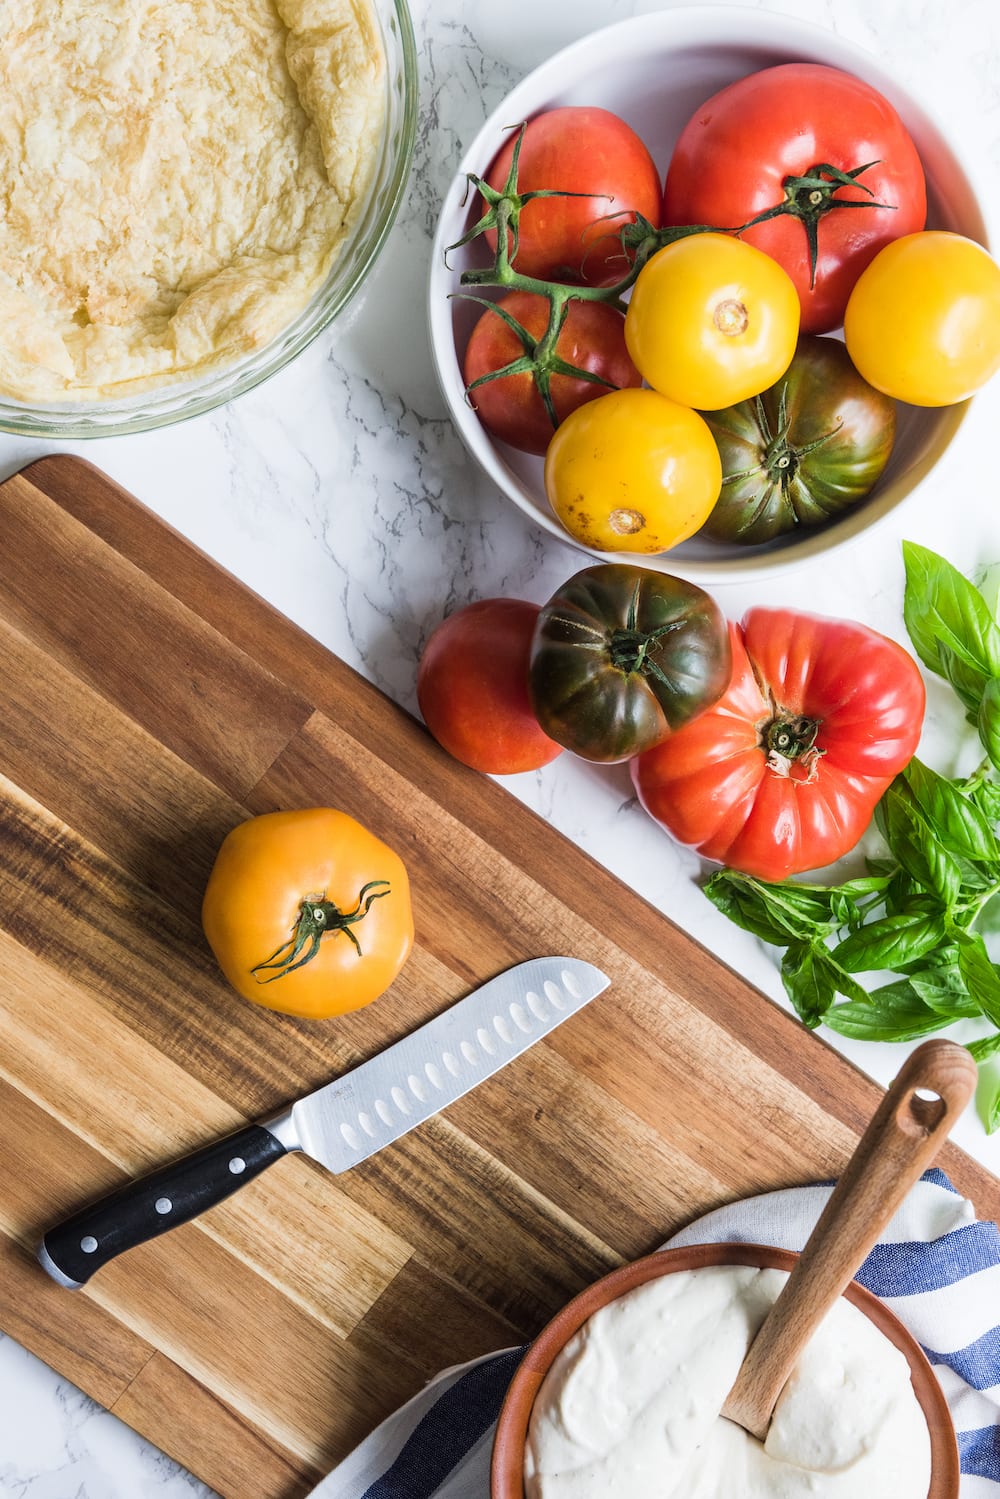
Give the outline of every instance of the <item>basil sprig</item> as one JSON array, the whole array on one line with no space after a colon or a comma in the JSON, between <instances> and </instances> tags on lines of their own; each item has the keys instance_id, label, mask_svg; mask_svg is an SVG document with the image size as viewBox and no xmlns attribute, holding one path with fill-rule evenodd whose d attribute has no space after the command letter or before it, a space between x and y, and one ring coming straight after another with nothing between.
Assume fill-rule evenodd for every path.
<instances>
[{"instance_id":1,"label":"basil sprig","mask_svg":"<svg viewBox=\"0 0 1000 1499\"><path fill-rule=\"evenodd\" d=\"M780 975L797 1015L811 1029L823 1023L841 1035L865 1040L902 1042L919 1039L964 1019L986 1020L994 1029L968 1046L982 1070L977 1104L987 1131L1000 1128L1000 968L992 959L977 923L1000 887L1000 629L983 594L940 555L905 541L904 619L913 647L926 668L952 685L986 752L981 765L969 776L948 778L916 758L893 781L876 808L875 823L885 845L885 856L868 860L868 875L829 887L790 881L771 883L727 869L710 876L704 888L709 898L730 919L763 940L783 949ZM879 987L865 988L856 974L894 975Z\"/></svg>"}]
</instances>

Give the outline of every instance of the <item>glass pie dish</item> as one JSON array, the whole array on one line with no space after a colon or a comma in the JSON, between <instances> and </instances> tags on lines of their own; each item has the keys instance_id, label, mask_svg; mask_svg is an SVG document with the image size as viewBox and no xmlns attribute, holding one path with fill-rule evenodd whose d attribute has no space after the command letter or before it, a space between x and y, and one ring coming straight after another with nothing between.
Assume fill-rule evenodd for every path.
<instances>
[{"instance_id":1,"label":"glass pie dish","mask_svg":"<svg viewBox=\"0 0 1000 1499\"><path fill-rule=\"evenodd\" d=\"M406 0L369 0L370 9L379 25L386 65L384 70L385 110L371 185L329 272L302 310L269 342L205 373L179 378L130 395L103 400L75 399L24 401L0 394L0 431L37 437L68 438L102 437L153 429L208 412L251 389L285 366L342 313L371 269L394 222L406 187L415 141L418 98L418 84L414 33Z\"/></svg>"}]
</instances>

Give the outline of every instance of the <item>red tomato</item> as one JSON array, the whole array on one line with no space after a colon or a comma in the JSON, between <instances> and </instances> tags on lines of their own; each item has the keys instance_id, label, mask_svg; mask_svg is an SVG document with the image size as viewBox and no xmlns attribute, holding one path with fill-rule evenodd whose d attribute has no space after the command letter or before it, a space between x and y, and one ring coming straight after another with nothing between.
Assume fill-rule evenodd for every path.
<instances>
[{"instance_id":1,"label":"red tomato","mask_svg":"<svg viewBox=\"0 0 1000 1499\"><path fill-rule=\"evenodd\" d=\"M730 625L734 667L730 688L718 702L660 744L631 762L633 779L641 804L682 843L693 846L704 856L768 881L831 864L855 845L868 824L879 797L916 751L925 703L924 685L915 662L901 646L863 625L778 609L754 608L739 625Z\"/></svg>"},{"instance_id":2,"label":"red tomato","mask_svg":"<svg viewBox=\"0 0 1000 1499\"><path fill-rule=\"evenodd\" d=\"M428 640L418 668L417 701L429 731L448 753L474 769L493 774L506 774L539 768L555 758L563 748L543 733L529 703L528 682L530 648L540 609L536 604L513 599L491 599L471 603L443 620Z\"/></svg>"},{"instance_id":3,"label":"red tomato","mask_svg":"<svg viewBox=\"0 0 1000 1499\"><path fill-rule=\"evenodd\" d=\"M484 425L497 437L522 451L543 455L556 429L539 392L538 380L546 380L558 422L562 422L575 409L612 388L638 387L642 380L626 349L623 314L605 303L571 300L551 357L539 361L537 376L528 370L489 381L468 394ZM522 340L497 312L486 310L473 329L465 354L464 375L466 385L523 357L527 351ZM496 305L522 325L534 346L548 329L551 303L545 296L515 291L501 298ZM600 383L553 372L553 358L600 377Z\"/></svg>"},{"instance_id":4,"label":"red tomato","mask_svg":"<svg viewBox=\"0 0 1000 1499\"><path fill-rule=\"evenodd\" d=\"M752 73L719 92L698 109L683 130L670 163L664 193L663 224L706 223L732 230L785 201L788 179L827 174L824 167L857 174L852 186L804 186L797 192L804 212L810 212L810 194L815 195L817 258L813 278L806 220L787 211L746 231L743 237L778 261L794 280L802 305L802 332L821 333L841 325L849 294L863 269L887 242L925 227L926 183L916 148L894 108L868 84L838 69L813 63L789 63ZM854 208L843 205L857 201L867 206Z\"/></svg>"},{"instance_id":5,"label":"red tomato","mask_svg":"<svg viewBox=\"0 0 1000 1499\"><path fill-rule=\"evenodd\" d=\"M523 136L518 165L517 193L551 189L587 195L543 197L532 200L521 210L515 268L523 274L550 280L610 284L623 278L628 267L619 238L620 230L640 214L658 228L661 208L660 177L649 151L630 126L613 113L597 107L571 106L546 111L529 122ZM513 132L484 178L491 187L501 191L509 174L518 132ZM487 238L495 250L496 235Z\"/></svg>"}]
</instances>

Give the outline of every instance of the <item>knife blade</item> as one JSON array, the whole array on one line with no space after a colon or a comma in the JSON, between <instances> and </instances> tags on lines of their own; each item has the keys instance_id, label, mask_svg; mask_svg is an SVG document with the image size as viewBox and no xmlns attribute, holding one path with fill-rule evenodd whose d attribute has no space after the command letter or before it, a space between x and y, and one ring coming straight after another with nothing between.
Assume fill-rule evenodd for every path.
<instances>
[{"instance_id":1,"label":"knife blade","mask_svg":"<svg viewBox=\"0 0 1000 1499\"><path fill-rule=\"evenodd\" d=\"M246 1126L177 1161L126 1184L47 1231L36 1253L44 1270L62 1286L78 1290L110 1259L191 1219L220 1202L290 1152L302 1151L334 1173L345 1171L397 1139L457 1099L518 1056L602 992L611 982L602 971L584 960L555 956L529 960L505 971L375 1057L301 1099L279 1115Z\"/></svg>"}]
</instances>

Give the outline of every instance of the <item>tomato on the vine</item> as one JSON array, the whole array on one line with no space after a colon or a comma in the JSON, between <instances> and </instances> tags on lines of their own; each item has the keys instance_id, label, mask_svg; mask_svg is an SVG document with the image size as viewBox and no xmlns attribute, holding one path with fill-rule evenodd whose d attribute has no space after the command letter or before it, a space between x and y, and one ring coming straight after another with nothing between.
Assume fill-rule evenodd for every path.
<instances>
[{"instance_id":1,"label":"tomato on the vine","mask_svg":"<svg viewBox=\"0 0 1000 1499\"><path fill-rule=\"evenodd\" d=\"M565 305L565 316L551 352L540 352L538 347L548 331L552 305L545 295L513 290L484 312L472 330L464 360L464 376L469 400L486 428L495 436L521 451L541 455L545 452L556 426L577 408L611 389L640 386L642 378L626 351L623 314L607 303L572 299ZM547 389L552 411L546 405L542 391ZM523 331L523 335L507 321L512 318ZM512 372L496 376L496 372L510 368ZM585 371L590 379L570 371Z\"/></svg>"},{"instance_id":2,"label":"tomato on the vine","mask_svg":"<svg viewBox=\"0 0 1000 1499\"><path fill-rule=\"evenodd\" d=\"M849 73L821 64L798 62L759 70L729 85L703 104L684 127L671 160L664 190L663 223L670 225L709 223L733 231L761 215L762 221L744 231L743 238L778 260L793 278L801 301L803 332L825 332L840 325L851 289L865 267L888 241L925 227L926 183L918 153L895 108L871 86Z\"/></svg>"},{"instance_id":3,"label":"tomato on the vine","mask_svg":"<svg viewBox=\"0 0 1000 1499\"><path fill-rule=\"evenodd\" d=\"M620 281L629 268L619 232L639 215L658 228L662 206L659 172L645 144L625 121L606 109L587 106L568 106L545 111L529 121L520 140L517 168L517 194L552 194L533 198L519 210L515 267L523 275L550 280L601 285ZM515 131L494 160L483 180L500 192L506 185L519 136ZM496 232L486 235L491 248L496 248Z\"/></svg>"},{"instance_id":4,"label":"tomato on the vine","mask_svg":"<svg viewBox=\"0 0 1000 1499\"><path fill-rule=\"evenodd\" d=\"M928 231L900 238L882 250L862 274L848 301L844 331L848 352L864 378L892 397L917 405L935 407L961 402L979 390L1000 368L1000 267L983 247L969 238L943 231Z\"/></svg>"},{"instance_id":5,"label":"tomato on the vine","mask_svg":"<svg viewBox=\"0 0 1000 1499\"><path fill-rule=\"evenodd\" d=\"M544 484L549 503L567 531L587 547L599 551L618 551L651 554L666 551L700 528L718 497L722 474L718 450L704 419L696 412L650 389L628 389L606 394L573 412L554 433L545 457Z\"/></svg>"},{"instance_id":6,"label":"tomato on the vine","mask_svg":"<svg viewBox=\"0 0 1000 1499\"><path fill-rule=\"evenodd\" d=\"M863 380L839 339L806 335L801 339L791 364L777 384L753 399L705 416L722 458L723 476L720 496L702 531L717 540L754 545L831 520L855 505L874 488L892 453L896 424L895 402Z\"/></svg>"},{"instance_id":7,"label":"tomato on the vine","mask_svg":"<svg viewBox=\"0 0 1000 1499\"><path fill-rule=\"evenodd\" d=\"M652 387L674 401L703 410L722 408L761 392L781 376L794 355L799 326L799 303L793 283L781 266L762 251L729 236L707 233L682 238L656 252L641 269L632 291L625 322L626 345L637 368Z\"/></svg>"},{"instance_id":8,"label":"tomato on the vine","mask_svg":"<svg viewBox=\"0 0 1000 1499\"><path fill-rule=\"evenodd\" d=\"M473 769L492 774L507 774L540 768L555 758L563 749L541 729L529 700L528 677L531 646L540 606L518 599L496 598L473 602L447 616L435 629L422 652L417 679L418 705L430 732L448 753Z\"/></svg>"},{"instance_id":9,"label":"tomato on the vine","mask_svg":"<svg viewBox=\"0 0 1000 1499\"><path fill-rule=\"evenodd\" d=\"M730 625L734 669L728 689L714 705L632 763L631 771L640 802L677 840L734 869L771 881L824 866L849 852L870 822L877 801L917 749L925 703L923 680L913 658L897 643L858 623L763 607L751 609L740 625Z\"/></svg>"}]
</instances>

